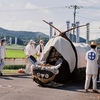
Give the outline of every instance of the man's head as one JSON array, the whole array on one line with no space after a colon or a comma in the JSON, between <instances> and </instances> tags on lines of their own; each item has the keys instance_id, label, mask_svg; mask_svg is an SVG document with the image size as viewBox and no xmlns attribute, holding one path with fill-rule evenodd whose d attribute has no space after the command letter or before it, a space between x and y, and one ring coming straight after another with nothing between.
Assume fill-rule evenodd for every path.
<instances>
[{"instance_id":1,"label":"man's head","mask_svg":"<svg viewBox=\"0 0 100 100\"><path fill-rule=\"evenodd\" d=\"M3 46L6 40L5 39L1 39L1 45Z\"/></svg>"},{"instance_id":2,"label":"man's head","mask_svg":"<svg viewBox=\"0 0 100 100\"><path fill-rule=\"evenodd\" d=\"M30 45L34 45L36 43L32 40L29 41Z\"/></svg>"},{"instance_id":3,"label":"man's head","mask_svg":"<svg viewBox=\"0 0 100 100\"><path fill-rule=\"evenodd\" d=\"M97 46L96 42L91 42L90 47L91 45L91 48L95 49Z\"/></svg>"},{"instance_id":4,"label":"man's head","mask_svg":"<svg viewBox=\"0 0 100 100\"><path fill-rule=\"evenodd\" d=\"M42 45L45 43L43 42L45 41L41 40L38 42Z\"/></svg>"}]
</instances>

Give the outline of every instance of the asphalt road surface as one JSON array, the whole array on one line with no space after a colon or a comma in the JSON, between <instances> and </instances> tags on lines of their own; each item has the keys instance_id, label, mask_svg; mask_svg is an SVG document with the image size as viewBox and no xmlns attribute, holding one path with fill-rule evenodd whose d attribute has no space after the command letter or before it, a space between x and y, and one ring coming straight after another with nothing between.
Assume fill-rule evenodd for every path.
<instances>
[{"instance_id":1,"label":"asphalt road surface","mask_svg":"<svg viewBox=\"0 0 100 100\"><path fill-rule=\"evenodd\" d=\"M83 88L84 84L81 85L75 84L74 83L70 85L71 84L67 85L57 88L53 88L41 87L34 82L33 81L31 77L32 76L26 76L22 75L16 76L18 75L6 76L7 75L0 77L0 100L100 100L100 94L94 93L93 93L90 88L90 92L89 93L85 93ZM100 91L98 88L99 92L100 92Z\"/></svg>"}]
</instances>

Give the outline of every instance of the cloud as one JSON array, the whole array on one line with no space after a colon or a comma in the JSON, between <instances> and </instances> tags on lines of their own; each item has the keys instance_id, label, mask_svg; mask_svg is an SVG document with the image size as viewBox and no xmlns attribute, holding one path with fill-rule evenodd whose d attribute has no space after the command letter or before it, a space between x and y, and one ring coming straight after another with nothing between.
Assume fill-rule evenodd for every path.
<instances>
[{"instance_id":1,"label":"cloud","mask_svg":"<svg viewBox=\"0 0 100 100\"><path fill-rule=\"evenodd\" d=\"M2 27L11 30L17 30L34 31L39 31L43 32L47 34L49 34L49 25L48 25L42 21L43 19L49 22L49 21L53 21L54 26L55 26L62 31L65 31L66 29L66 20L70 20L71 24L73 21L73 9L69 9L65 8L65 9L59 7L61 6L65 6L71 4L71 5L76 4L79 6L88 7L99 7L100 3L100 1L98 0L67 0L67 4L66 5L66 0L59 0L59 2L57 2L57 0L37 0L4 0L0 0L0 12L1 10L0 15L0 27ZM95 20L87 20L90 19L94 19L99 20L100 18L100 11L96 9L92 8L86 9L83 8L79 10L77 8L77 12L78 10L80 16L84 16L82 18L80 17L79 16L79 20L77 16L76 16L76 20L77 18L81 23L82 24L89 22L93 22ZM93 39L98 32L93 30L93 26L96 30L97 28L94 26L100 27L100 25L97 23L93 24L89 23L91 24L91 30L90 28L91 35L91 39L93 35ZM85 39L86 37L86 28L83 28L85 29L81 31L81 35L84 35ZM77 13L75 14L77 15Z\"/></svg>"},{"instance_id":2,"label":"cloud","mask_svg":"<svg viewBox=\"0 0 100 100\"><path fill-rule=\"evenodd\" d=\"M37 6L34 4L30 2L29 2L25 4L25 9L32 10L38 10L44 13L50 13L50 11L46 8L41 7Z\"/></svg>"},{"instance_id":3,"label":"cloud","mask_svg":"<svg viewBox=\"0 0 100 100\"><path fill-rule=\"evenodd\" d=\"M94 5L100 3L100 1L98 0L77 0L77 4L78 3L82 5L89 6Z\"/></svg>"},{"instance_id":4,"label":"cloud","mask_svg":"<svg viewBox=\"0 0 100 100\"><path fill-rule=\"evenodd\" d=\"M29 30L27 31L32 30L32 27L30 26L34 26L34 24L32 20L25 20L23 21L15 21L17 22L10 21L6 23L5 22L1 22L0 25L1 26L3 26L3 28L13 30L24 30L22 31L27 30Z\"/></svg>"},{"instance_id":5,"label":"cloud","mask_svg":"<svg viewBox=\"0 0 100 100\"><path fill-rule=\"evenodd\" d=\"M17 5L15 3L11 3L10 6L11 7L15 7Z\"/></svg>"},{"instance_id":6,"label":"cloud","mask_svg":"<svg viewBox=\"0 0 100 100\"><path fill-rule=\"evenodd\" d=\"M0 3L0 9L2 7L2 3Z\"/></svg>"},{"instance_id":7,"label":"cloud","mask_svg":"<svg viewBox=\"0 0 100 100\"><path fill-rule=\"evenodd\" d=\"M30 2L28 2L27 4L26 2L25 8L28 9L38 9L38 7Z\"/></svg>"}]
</instances>

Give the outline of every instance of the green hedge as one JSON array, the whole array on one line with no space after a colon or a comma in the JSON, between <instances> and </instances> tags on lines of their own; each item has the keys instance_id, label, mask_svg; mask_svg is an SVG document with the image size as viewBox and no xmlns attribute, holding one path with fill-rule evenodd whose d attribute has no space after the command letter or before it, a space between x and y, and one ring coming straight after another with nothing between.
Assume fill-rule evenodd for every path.
<instances>
[{"instance_id":1,"label":"green hedge","mask_svg":"<svg viewBox=\"0 0 100 100\"><path fill-rule=\"evenodd\" d=\"M25 69L27 67L24 65L10 65L6 66L2 69L21 69L19 68Z\"/></svg>"}]
</instances>

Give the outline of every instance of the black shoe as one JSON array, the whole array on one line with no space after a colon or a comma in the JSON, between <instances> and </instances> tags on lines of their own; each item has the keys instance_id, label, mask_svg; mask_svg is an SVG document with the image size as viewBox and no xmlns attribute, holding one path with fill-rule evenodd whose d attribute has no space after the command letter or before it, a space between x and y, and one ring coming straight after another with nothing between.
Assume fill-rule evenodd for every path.
<instances>
[{"instance_id":1,"label":"black shoe","mask_svg":"<svg viewBox=\"0 0 100 100\"><path fill-rule=\"evenodd\" d=\"M95 93L100 93L96 90L91 90Z\"/></svg>"},{"instance_id":2,"label":"black shoe","mask_svg":"<svg viewBox=\"0 0 100 100\"><path fill-rule=\"evenodd\" d=\"M2 76L2 72L0 72L0 76Z\"/></svg>"}]
</instances>

